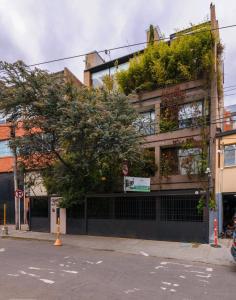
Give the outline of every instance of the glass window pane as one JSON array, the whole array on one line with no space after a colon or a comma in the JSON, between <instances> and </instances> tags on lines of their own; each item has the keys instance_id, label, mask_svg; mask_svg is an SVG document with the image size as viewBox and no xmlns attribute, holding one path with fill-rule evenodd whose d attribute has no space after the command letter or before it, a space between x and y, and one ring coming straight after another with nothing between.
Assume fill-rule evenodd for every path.
<instances>
[{"instance_id":1,"label":"glass window pane","mask_svg":"<svg viewBox=\"0 0 236 300\"><path fill-rule=\"evenodd\" d=\"M179 124L179 128L185 128L190 126L193 125L193 120L197 118L202 116L203 112L203 108L202 101L198 101L198 102L189 103L182 105L179 107L178 116Z\"/></svg>"},{"instance_id":2,"label":"glass window pane","mask_svg":"<svg viewBox=\"0 0 236 300\"><path fill-rule=\"evenodd\" d=\"M5 124L6 122L6 118L3 114L3 113L0 112L0 124Z\"/></svg>"},{"instance_id":3,"label":"glass window pane","mask_svg":"<svg viewBox=\"0 0 236 300\"><path fill-rule=\"evenodd\" d=\"M199 160L200 162L201 156L201 149L199 148L192 148L188 149L180 149L178 150L179 164L179 170L181 175L193 174L197 174L198 172Z\"/></svg>"},{"instance_id":4,"label":"glass window pane","mask_svg":"<svg viewBox=\"0 0 236 300\"><path fill-rule=\"evenodd\" d=\"M224 147L224 165L227 166L236 165L236 144L232 144L234 145L228 145Z\"/></svg>"},{"instance_id":5,"label":"glass window pane","mask_svg":"<svg viewBox=\"0 0 236 300\"><path fill-rule=\"evenodd\" d=\"M109 69L104 69L106 70L102 70L95 73L92 73L92 86L95 87L95 88L103 85L103 78L105 75L109 75Z\"/></svg>"},{"instance_id":6,"label":"glass window pane","mask_svg":"<svg viewBox=\"0 0 236 300\"><path fill-rule=\"evenodd\" d=\"M127 63L119 64L121 65L111 67L97 72L95 72L91 74L92 80L92 86L96 88L97 87L99 87L103 85L103 79L105 75L113 76L116 72L123 70L127 70L129 66L129 62L125 62ZM113 77L114 79L115 81L115 77Z\"/></svg>"},{"instance_id":7,"label":"glass window pane","mask_svg":"<svg viewBox=\"0 0 236 300\"><path fill-rule=\"evenodd\" d=\"M9 141L0 141L0 157L12 156L12 152L9 145Z\"/></svg>"},{"instance_id":8,"label":"glass window pane","mask_svg":"<svg viewBox=\"0 0 236 300\"><path fill-rule=\"evenodd\" d=\"M134 125L137 129L142 135L151 135L155 134L155 112L153 109L152 111L144 112L140 113L139 116Z\"/></svg>"},{"instance_id":9,"label":"glass window pane","mask_svg":"<svg viewBox=\"0 0 236 300\"><path fill-rule=\"evenodd\" d=\"M114 66L110 68L110 75L114 75L116 72L126 70L129 68L129 62L125 62L127 63L119 64L118 66Z\"/></svg>"}]
</instances>

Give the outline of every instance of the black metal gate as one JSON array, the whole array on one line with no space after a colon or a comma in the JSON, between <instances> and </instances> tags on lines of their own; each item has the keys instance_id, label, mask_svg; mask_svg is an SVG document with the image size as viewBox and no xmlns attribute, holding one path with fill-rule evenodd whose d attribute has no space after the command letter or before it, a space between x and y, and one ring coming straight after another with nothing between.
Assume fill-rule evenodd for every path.
<instances>
[{"instance_id":1,"label":"black metal gate","mask_svg":"<svg viewBox=\"0 0 236 300\"><path fill-rule=\"evenodd\" d=\"M66 232L69 234L86 234L86 219L85 212L86 214L85 206L85 202L83 203L76 205L78 206L73 206L67 209L66 212Z\"/></svg>"},{"instance_id":2,"label":"black metal gate","mask_svg":"<svg viewBox=\"0 0 236 300\"><path fill-rule=\"evenodd\" d=\"M50 232L50 202L48 197L31 197L30 200L30 230L34 231L43 232Z\"/></svg>"},{"instance_id":3,"label":"black metal gate","mask_svg":"<svg viewBox=\"0 0 236 300\"><path fill-rule=\"evenodd\" d=\"M194 194L166 194L151 193L147 194L132 194L104 195L88 196L82 212L80 207L80 219L74 209L74 224L69 217L66 225L70 227L67 233L73 233L94 235L128 237L159 240L181 241L186 242L208 242L208 218L203 218L203 214L198 212L197 207L199 196ZM73 223L77 229L72 231Z\"/></svg>"},{"instance_id":4,"label":"black metal gate","mask_svg":"<svg viewBox=\"0 0 236 300\"><path fill-rule=\"evenodd\" d=\"M0 174L0 224L3 224L4 209L3 208L5 203L7 208L6 211L6 222L9 224L14 224L15 220L14 221L15 216L15 212L14 193L14 184L13 173L3 173L5 174Z\"/></svg>"}]
</instances>

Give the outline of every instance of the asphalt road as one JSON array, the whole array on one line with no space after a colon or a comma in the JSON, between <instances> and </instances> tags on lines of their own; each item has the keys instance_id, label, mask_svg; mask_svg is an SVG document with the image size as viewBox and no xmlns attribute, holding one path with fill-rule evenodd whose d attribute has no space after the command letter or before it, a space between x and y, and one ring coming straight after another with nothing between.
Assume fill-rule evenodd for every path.
<instances>
[{"instance_id":1,"label":"asphalt road","mask_svg":"<svg viewBox=\"0 0 236 300\"><path fill-rule=\"evenodd\" d=\"M81 300L88 299L100 300L131 299L139 300L166 299L180 299L184 300L201 299L236 299L236 266L226 267L197 263L192 263L176 260L167 260L148 256L144 251L138 255L132 255L106 251L87 250L76 247L66 246L56 247L47 242L8 240L0 239L0 299L24 300L43 299L77 299Z\"/></svg>"}]
</instances>

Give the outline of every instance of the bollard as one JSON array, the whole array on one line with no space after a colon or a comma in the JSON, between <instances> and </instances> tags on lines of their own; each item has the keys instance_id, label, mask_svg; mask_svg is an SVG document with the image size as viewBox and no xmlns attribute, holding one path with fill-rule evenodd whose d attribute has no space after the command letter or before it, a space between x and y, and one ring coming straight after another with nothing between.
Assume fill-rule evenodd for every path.
<instances>
[{"instance_id":1,"label":"bollard","mask_svg":"<svg viewBox=\"0 0 236 300\"><path fill-rule=\"evenodd\" d=\"M4 206L4 217L3 221L4 221L3 225L4 225L2 229L2 236L4 236L8 235L8 228L6 224L6 210L7 208L5 203Z\"/></svg>"},{"instance_id":2,"label":"bollard","mask_svg":"<svg viewBox=\"0 0 236 300\"><path fill-rule=\"evenodd\" d=\"M214 219L214 244L211 244L211 246L215 248L219 248L221 247L218 243L218 224L217 219Z\"/></svg>"},{"instance_id":3,"label":"bollard","mask_svg":"<svg viewBox=\"0 0 236 300\"><path fill-rule=\"evenodd\" d=\"M54 246L62 246L62 242L60 238L60 219L58 216L57 222L57 226L56 241L54 242Z\"/></svg>"}]
</instances>

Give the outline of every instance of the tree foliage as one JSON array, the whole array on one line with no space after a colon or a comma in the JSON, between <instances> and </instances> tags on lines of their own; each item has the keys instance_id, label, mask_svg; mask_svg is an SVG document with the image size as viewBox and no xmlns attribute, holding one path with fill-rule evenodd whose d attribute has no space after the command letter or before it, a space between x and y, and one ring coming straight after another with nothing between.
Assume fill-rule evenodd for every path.
<instances>
[{"instance_id":1,"label":"tree foliage","mask_svg":"<svg viewBox=\"0 0 236 300\"><path fill-rule=\"evenodd\" d=\"M45 184L49 193L55 193L63 197L63 205L68 206L81 200L87 193L96 192L116 191L121 188L122 165L124 160L128 160L130 167L142 172L150 162L143 153L140 147L140 139L133 125L137 116L125 95L103 89L97 90L74 86L70 83L65 81L62 74L50 74L39 69L30 70L21 62L10 64L1 62L0 67L1 71L0 108L9 117L13 123L24 131L24 135L13 137L11 143L12 147L16 147L20 162L26 170L39 170L43 176Z\"/></svg>"},{"instance_id":2,"label":"tree foliage","mask_svg":"<svg viewBox=\"0 0 236 300\"><path fill-rule=\"evenodd\" d=\"M176 37L168 43L163 41L149 45L142 54L139 54L130 60L130 65L128 70L120 71L117 75L118 82L123 92L127 94L141 91L150 90L168 85L210 76L212 65L212 52L213 38L208 26L202 28L198 33L183 36L176 34Z\"/></svg>"}]
</instances>

